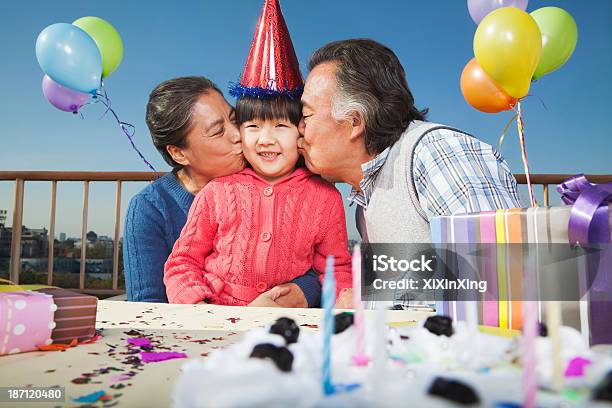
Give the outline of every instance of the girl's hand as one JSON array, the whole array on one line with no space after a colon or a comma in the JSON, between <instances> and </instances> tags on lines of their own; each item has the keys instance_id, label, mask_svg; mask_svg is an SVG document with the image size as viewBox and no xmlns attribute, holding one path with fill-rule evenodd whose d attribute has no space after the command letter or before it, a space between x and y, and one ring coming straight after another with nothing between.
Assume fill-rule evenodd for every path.
<instances>
[{"instance_id":1,"label":"girl's hand","mask_svg":"<svg viewBox=\"0 0 612 408\"><path fill-rule=\"evenodd\" d=\"M353 302L353 289L351 288L346 288L341 291L339 295L336 303L335 308L340 309L351 309L354 307Z\"/></svg>"},{"instance_id":2,"label":"girl's hand","mask_svg":"<svg viewBox=\"0 0 612 408\"><path fill-rule=\"evenodd\" d=\"M287 295L291 290L291 288L286 286L276 286L260 295L247 306L254 307L281 307L283 306L275 301L282 296Z\"/></svg>"},{"instance_id":3,"label":"girl's hand","mask_svg":"<svg viewBox=\"0 0 612 408\"><path fill-rule=\"evenodd\" d=\"M278 297L275 302L282 307L293 308L308 308L308 303L300 286L294 283L286 283L278 286L275 288L289 288L290 290L286 293Z\"/></svg>"}]
</instances>

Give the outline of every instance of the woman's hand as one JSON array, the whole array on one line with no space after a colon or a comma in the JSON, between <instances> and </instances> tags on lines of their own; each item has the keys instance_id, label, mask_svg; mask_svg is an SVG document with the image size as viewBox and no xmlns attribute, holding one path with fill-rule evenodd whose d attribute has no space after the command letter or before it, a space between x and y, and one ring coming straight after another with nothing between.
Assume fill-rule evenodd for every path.
<instances>
[{"instance_id":1,"label":"woman's hand","mask_svg":"<svg viewBox=\"0 0 612 408\"><path fill-rule=\"evenodd\" d=\"M280 285L273 288L265 292L260 295L247 306L254 307L285 307L277 302L277 298L278 299L290 293L292 288L284 285Z\"/></svg>"}]
</instances>

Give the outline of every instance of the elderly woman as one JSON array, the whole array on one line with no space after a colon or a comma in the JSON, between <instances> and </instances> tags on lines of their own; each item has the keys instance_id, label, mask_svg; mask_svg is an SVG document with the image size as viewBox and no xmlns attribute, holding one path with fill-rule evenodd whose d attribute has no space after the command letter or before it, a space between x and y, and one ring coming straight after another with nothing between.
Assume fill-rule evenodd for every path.
<instances>
[{"instance_id":1,"label":"elderly woman","mask_svg":"<svg viewBox=\"0 0 612 408\"><path fill-rule=\"evenodd\" d=\"M180 77L163 82L151 92L147 106L146 119L154 145L173 170L146 187L131 200L126 218L124 237L124 265L127 294L129 301L167 302L166 292L163 282L164 265L186 221L188 212L196 194L213 178L232 174L244 169L244 163L239 132L235 123L234 110L224 98L220 90L209 80L203 77ZM321 288L317 275L311 270L287 284L277 286L264 293L252 302L250 306L308 307L316 305L320 298Z\"/></svg>"}]
</instances>

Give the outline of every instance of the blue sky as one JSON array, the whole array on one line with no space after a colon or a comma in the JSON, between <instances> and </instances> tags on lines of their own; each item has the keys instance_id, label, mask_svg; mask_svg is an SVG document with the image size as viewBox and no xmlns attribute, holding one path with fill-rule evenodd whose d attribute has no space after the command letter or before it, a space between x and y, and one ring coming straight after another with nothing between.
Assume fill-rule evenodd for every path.
<instances>
[{"instance_id":1,"label":"blue sky","mask_svg":"<svg viewBox=\"0 0 612 408\"><path fill-rule=\"evenodd\" d=\"M125 47L123 64L106 81L113 105L123 120L136 125L136 142L148 159L159 169L167 169L151 142L143 119L148 92L158 83L174 76L199 74L211 77L223 90L240 76L263 0L221 1L61 1L48 2L6 2L2 6L0 85L2 108L0 112L0 170L147 171L109 115L100 121L101 107L84 108L84 120L51 107L42 96L40 84L43 75L36 61L34 47L38 33L48 25L58 22L69 22L86 15L99 16L111 22L121 34ZM496 144L510 113L490 115L476 111L465 102L459 89L459 78L464 65L473 57L472 40L476 26L469 17L465 0L400 1L324 0L283 0L282 7L304 75L308 57L317 48L330 41L356 37L370 37L387 45L395 51L404 65L418 107L430 107L430 120L461 128L492 144ZM532 173L612 173L612 125L609 118L612 113L612 2L607 0L577 1L568 0L540 1L531 0L528 11L551 5L562 7L573 15L578 25L579 37L576 50L567 64L532 86L531 92L543 100L546 110L537 98L528 98L524 104L527 150ZM62 183L58 195L58 232L79 235L82 189L79 183ZM111 234L114 208L114 185L94 184L91 189L89 227L103 234ZM47 226L49 215L49 183L32 183L26 189L24 224L34 227ZM513 127L501 150L515 172L523 172L516 132ZM0 181L0 208L12 209L12 184ZM129 199L142 185L125 187L124 211Z\"/></svg>"}]
</instances>

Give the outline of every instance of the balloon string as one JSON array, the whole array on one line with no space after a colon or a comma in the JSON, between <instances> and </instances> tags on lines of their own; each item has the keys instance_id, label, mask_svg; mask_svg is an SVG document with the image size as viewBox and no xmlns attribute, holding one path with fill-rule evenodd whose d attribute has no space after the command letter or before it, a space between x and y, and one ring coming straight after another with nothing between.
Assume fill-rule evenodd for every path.
<instances>
[{"instance_id":1,"label":"balloon string","mask_svg":"<svg viewBox=\"0 0 612 408\"><path fill-rule=\"evenodd\" d=\"M534 97L538 99L540 102L545 111L549 112L548 111L548 109L542 98L536 94L529 94L523 98L521 99L524 100L530 97Z\"/></svg>"},{"instance_id":2,"label":"balloon string","mask_svg":"<svg viewBox=\"0 0 612 408\"><path fill-rule=\"evenodd\" d=\"M100 120L106 116L106 115L110 110L112 105L111 101L108 97L108 95L106 89L102 80L101 80L100 84L100 88L102 91L104 100L108 103L107 108L104 113L100 116L99 120ZM96 92L96 96L101 96L102 98L102 95L98 95Z\"/></svg>"},{"instance_id":3,"label":"balloon string","mask_svg":"<svg viewBox=\"0 0 612 408\"><path fill-rule=\"evenodd\" d=\"M498 147L497 151L501 153L502 144L504 140L505 136L506 133L509 127L517 117L517 114L515 114L508 122L504 128L498 143Z\"/></svg>"},{"instance_id":4,"label":"balloon string","mask_svg":"<svg viewBox=\"0 0 612 408\"><path fill-rule=\"evenodd\" d=\"M518 132L520 141L522 156L523 163L526 176L529 193L531 207L537 207L537 202L533 190L533 186L532 186L529 168L526 152L526 149L524 137L524 124L521 112L521 102L520 99L517 103L517 107L516 111Z\"/></svg>"},{"instance_id":5,"label":"balloon string","mask_svg":"<svg viewBox=\"0 0 612 408\"><path fill-rule=\"evenodd\" d=\"M135 133L135 128L132 124L125 122L121 121L115 111L112 109L110 100L107 95L103 85L101 87L104 93L97 92L94 97L107 108L103 116L109 112L113 115L119 126L124 133L127 137L132 147L137 153L144 162L153 172L158 172L149 161L145 157L137 147L134 142L133 137Z\"/></svg>"}]
</instances>

